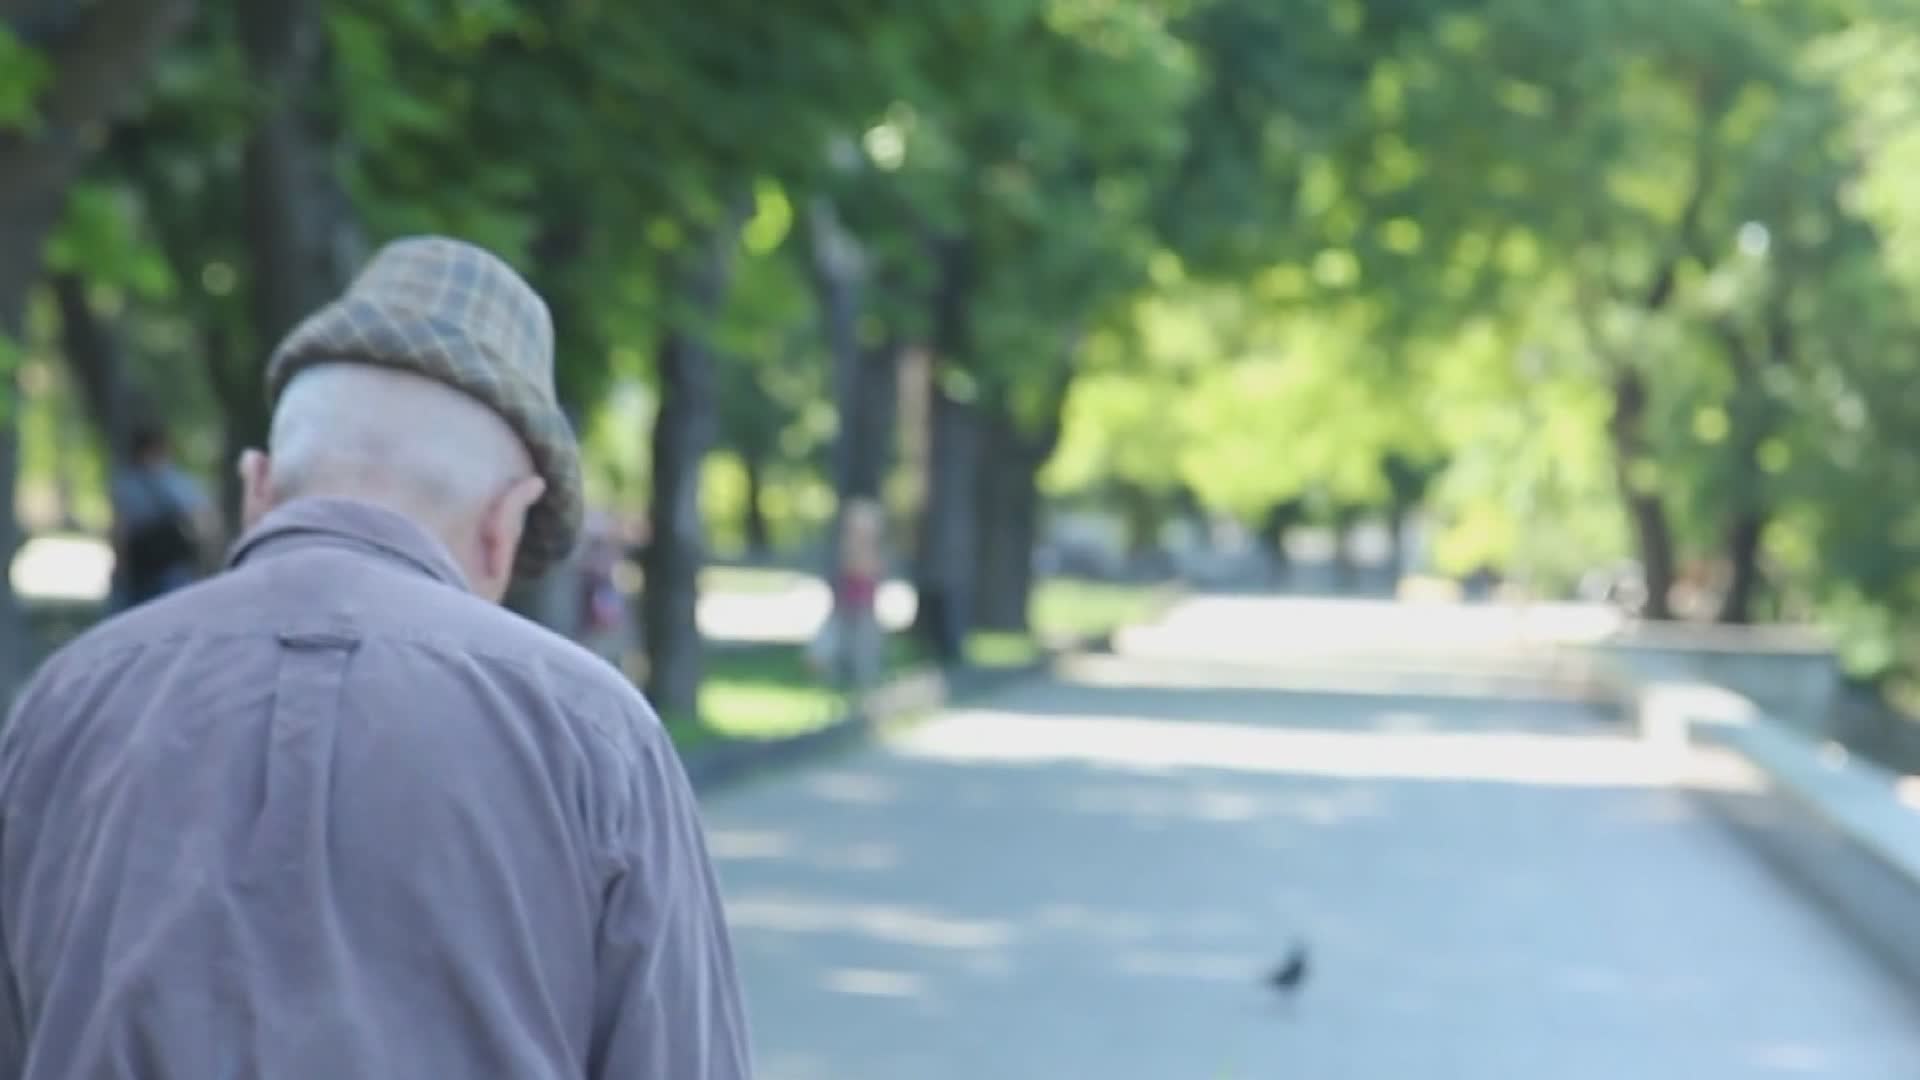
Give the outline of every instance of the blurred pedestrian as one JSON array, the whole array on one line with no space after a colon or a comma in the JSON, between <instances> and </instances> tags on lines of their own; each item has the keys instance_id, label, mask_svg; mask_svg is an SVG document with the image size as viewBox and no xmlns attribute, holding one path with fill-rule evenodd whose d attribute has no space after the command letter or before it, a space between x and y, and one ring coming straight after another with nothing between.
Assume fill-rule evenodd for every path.
<instances>
[{"instance_id":1,"label":"blurred pedestrian","mask_svg":"<svg viewBox=\"0 0 1920 1080\"><path fill-rule=\"evenodd\" d=\"M619 583L618 572L624 559L625 546L612 516L594 511L586 516L578 568L575 639L589 650L632 677L636 666L637 638L631 606Z\"/></svg>"},{"instance_id":2,"label":"blurred pedestrian","mask_svg":"<svg viewBox=\"0 0 1920 1080\"><path fill-rule=\"evenodd\" d=\"M552 329L545 304L503 262L462 242L416 237L384 248L343 296L295 329L271 357L267 381L275 401L269 447L240 461L247 526L224 573L102 624L55 655L20 694L0 754L0 1076L24 1080L117 1076L340 1078L566 1077L707 1080L748 1076L748 1048L729 939L688 781L660 723L630 683L579 647L498 607L513 574L538 574L571 550L582 512L577 444L554 398Z\"/></svg>"},{"instance_id":3,"label":"blurred pedestrian","mask_svg":"<svg viewBox=\"0 0 1920 1080\"><path fill-rule=\"evenodd\" d=\"M111 497L114 519L113 544L115 557L111 605L116 611L133 607L192 583L204 573L217 546L218 527L215 508L195 479L175 463L169 438L163 427L150 421L139 424L130 434L128 461L111 476Z\"/></svg>"},{"instance_id":4,"label":"blurred pedestrian","mask_svg":"<svg viewBox=\"0 0 1920 1080\"><path fill-rule=\"evenodd\" d=\"M858 498L849 500L842 514L835 573L831 582L832 610L811 650L813 664L836 683L858 689L875 685L884 670L885 636L878 619L877 596L886 572L883 511L876 501Z\"/></svg>"}]
</instances>

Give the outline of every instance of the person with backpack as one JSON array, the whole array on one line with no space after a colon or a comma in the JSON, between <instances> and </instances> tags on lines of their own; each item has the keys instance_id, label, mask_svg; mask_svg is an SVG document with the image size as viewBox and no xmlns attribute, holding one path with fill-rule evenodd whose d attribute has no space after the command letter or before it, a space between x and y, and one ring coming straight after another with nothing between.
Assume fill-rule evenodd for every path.
<instances>
[{"instance_id":1,"label":"person with backpack","mask_svg":"<svg viewBox=\"0 0 1920 1080\"><path fill-rule=\"evenodd\" d=\"M112 483L115 565L113 606L117 611L132 608L191 583L200 577L215 543L214 507L198 483L174 462L166 432L156 424L143 424L131 434L128 463L117 472Z\"/></svg>"}]
</instances>

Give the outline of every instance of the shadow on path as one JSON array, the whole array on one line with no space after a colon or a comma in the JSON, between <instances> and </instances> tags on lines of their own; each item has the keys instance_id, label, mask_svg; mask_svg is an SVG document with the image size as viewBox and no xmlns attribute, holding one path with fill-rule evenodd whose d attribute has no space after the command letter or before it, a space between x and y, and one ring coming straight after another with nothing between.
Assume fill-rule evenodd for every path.
<instances>
[{"instance_id":1,"label":"shadow on path","mask_svg":"<svg viewBox=\"0 0 1920 1080\"><path fill-rule=\"evenodd\" d=\"M1041 682L916 728L895 743L824 769L773 778L720 796L709 813L768 1080L966 1078L1565 1078L1895 1077L1911 1075L1920 1047L1908 1002L1846 941L1663 784L1656 765L1588 705L1162 685ZM1315 973L1296 1011L1271 1000L1258 978L1298 934L1313 943Z\"/></svg>"}]
</instances>

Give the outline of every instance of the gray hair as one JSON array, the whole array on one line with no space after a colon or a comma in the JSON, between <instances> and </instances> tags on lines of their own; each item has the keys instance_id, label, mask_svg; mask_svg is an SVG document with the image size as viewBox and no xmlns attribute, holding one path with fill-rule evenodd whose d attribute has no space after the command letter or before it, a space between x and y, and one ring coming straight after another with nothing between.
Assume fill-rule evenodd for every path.
<instances>
[{"instance_id":1,"label":"gray hair","mask_svg":"<svg viewBox=\"0 0 1920 1080\"><path fill-rule=\"evenodd\" d=\"M458 522L478 512L511 483L534 472L531 457L524 443L501 416L473 397L441 383L411 373L364 364L343 362L314 365L297 375L282 392L274 413L269 441L275 498L285 499L303 495L365 496L395 500L437 522Z\"/></svg>"}]
</instances>

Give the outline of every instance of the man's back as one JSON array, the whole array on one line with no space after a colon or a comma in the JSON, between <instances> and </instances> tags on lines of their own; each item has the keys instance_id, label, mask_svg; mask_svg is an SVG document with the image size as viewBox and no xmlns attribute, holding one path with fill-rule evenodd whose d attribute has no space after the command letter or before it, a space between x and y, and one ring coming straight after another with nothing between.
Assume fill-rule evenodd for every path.
<instances>
[{"instance_id":1,"label":"man's back","mask_svg":"<svg viewBox=\"0 0 1920 1080\"><path fill-rule=\"evenodd\" d=\"M640 697L599 660L465 592L445 552L399 517L358 504L306 499L279 510L242 545L242 566L109 624L55 658L25 694L0 747L0 927L18 999L0 1015L0 1076L61 1077L745 1076L745 1035L717 898L682 772Z\"/></svg>"}]
</instances>

